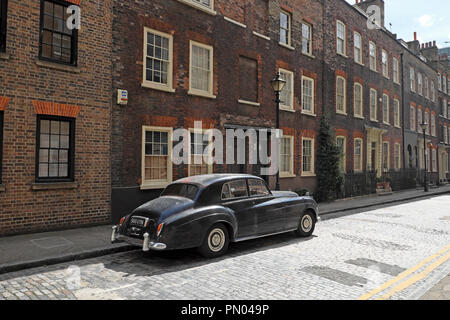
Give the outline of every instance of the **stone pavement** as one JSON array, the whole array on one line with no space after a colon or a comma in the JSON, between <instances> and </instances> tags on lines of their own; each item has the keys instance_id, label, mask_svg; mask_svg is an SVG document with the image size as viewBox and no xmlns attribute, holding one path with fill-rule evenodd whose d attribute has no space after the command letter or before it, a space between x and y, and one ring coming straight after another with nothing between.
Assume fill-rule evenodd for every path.
<instances>
[{"instance_id":1,"label":"stone pavement","mask_svg":"<svg viewBox=\"0 0 450 320\"><path fill-rule=\"evenodd\" d=\"M368 294L370 299L387 298L396 300L419 299L450 273L450 213L447 209L450 205L450 194L417 201L349 212L337 219L330 219L328 215L317 227L313 237L307 238L296 238L292 233L231 244L228 252L225 256L213 259L205 259L192 250L145 253L139 250L107 255L89 259L30 269L0 275L0 300L21 299L144 299L164 300L169 299L255 300L356 299ZM396 278L392 286L383 287ZM377 288L385 289L371 294ZM409 283L402 287L404 281Z\"/></svg>"},{"instance_id":2,"label":"stone pavement","mask_svg":"<svg viewBox=\"0 0 450 320\"><path fill-rule=\"evenodd\" d=\"M441 300L450 301L450 275L446 277L422 297L421 300Z\"/></svg>"},{"instance_id":3,"label":"stone pavement","mask_svg":"<svg viewBox=\"0 0 450 320\"><path fill-rule=\"evenodd\" d=\"M93 227L24 235L0 238L0 274L43 265L48 265L103 255L111 253L136 249L126 244L110 244L111 226L99 226ZM430 197L445 193L450 193L450 184L436 189L431 189L429 193L425 193L421 190L410 190L398 192L387 196L380 196L374 195L349 199L340 200L330 203L319 204L319 209L321 215L364 208L426 197Z\"/></svg>"}]
</instances>

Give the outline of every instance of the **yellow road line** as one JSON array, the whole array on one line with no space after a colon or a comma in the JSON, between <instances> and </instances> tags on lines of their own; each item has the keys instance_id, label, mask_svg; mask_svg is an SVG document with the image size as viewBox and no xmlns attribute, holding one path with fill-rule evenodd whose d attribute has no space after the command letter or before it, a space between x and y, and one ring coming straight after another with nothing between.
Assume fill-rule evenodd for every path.
<instances>
[{"instance_id":1,"label":"yellow road line","mask_svg":"<svg viewBox=\"0 0 450 320\"><path fill-rule=\"evenodd\" d=\"M447 245L446 247L437 253L429 257L421 262L417 265L403 272L395 278L388 281L384 284L378 288L371 291L358 298L358 300L367 300L374 296L375 295L385 290L418 270L428 263L445 253L450 249L450 245Z\"/></svg>"},{"instance_id":2,"label":"yellow road line","mask_svg":"<svg viewBox=\"0 0 450 320\"><path fill-rule=\"evenodd\" d=\"M450 259L450 253L447 254L447 255L441 258L426 268L425 270L418 274L414 276L393 288L389 292L378 299L376 300L386 300L390 298L396 293L401 291L407 288L417 282L423 279L430 273L442 264L446 262L446 261Z\"/></svg>"}]
</instances>

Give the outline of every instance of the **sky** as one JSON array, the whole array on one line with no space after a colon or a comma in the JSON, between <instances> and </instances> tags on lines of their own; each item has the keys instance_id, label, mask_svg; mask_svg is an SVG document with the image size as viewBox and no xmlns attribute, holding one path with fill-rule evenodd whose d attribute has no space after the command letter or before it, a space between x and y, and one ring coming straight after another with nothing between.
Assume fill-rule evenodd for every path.
<instances>
[{"instance_id":1,"label":"sky","mask_svg":"<svg viewBox=\"0 0 450 320\"><path fill-rule=\"evenodd\" d=\"M408 41L412 41L415 30L418 36L418 40L422 43L432 41L436 41L439 48L450 47L450 0L385 0L385 27L393 33L396 33L398 37ZM345 0L351 4L355 4L355 0ZM392 27L388 24L391 23Z\"/></svg>"}]
</instances>

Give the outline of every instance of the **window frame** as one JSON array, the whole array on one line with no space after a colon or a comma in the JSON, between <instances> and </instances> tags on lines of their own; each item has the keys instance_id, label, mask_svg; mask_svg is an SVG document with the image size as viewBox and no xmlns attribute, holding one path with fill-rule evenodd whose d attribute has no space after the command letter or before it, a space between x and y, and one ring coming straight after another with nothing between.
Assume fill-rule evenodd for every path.
<instances>
[{"instance_id":1,"label":"window frame","mask_svg":"<svg viewBox=\"0 0 450 320\"><path fill-rule=\"evenodd\" d=\"M336 98L336 102L335 107L337 115L338 114L347 115L347 89L347 81L344 77L340 76L336 76L336 90L335 94ZM343 81L343 109L342 111L338 109L338 101L339 93L338 95L339 88L338 84L340 79L344 80Z\"/></svg>"},{"instance_id":2,"label":"window frame","mask_svg":"<svg viewBox=\"0 0 450 320\"><path fill-rule=\"evenodd\" d=\"M188 94L192 95L201 96L209 98L215 98L217 97L213 94L214 86L214 50L213 46L212 46L191 40L190 39L189 70L189 89ZM208 50L209 54L209 64L210 66L208 84L208 91L204 91L199 89L192 88L193 70L193 46L194 46Z\"/></svg>"},{"instance_id":3,"label":"window frame","mask_svg":"<svg viewBox=\"0 0 450 320\"><path fill-rule=\"evenodd\" d=\"M357 63L362 65L363 63L363 49L362 40L362 36L359 32L355 31L354 30L354 35L353 39L354 45L354 61ZM357 35L359 38L359 47L356 46L356 39ZM359 60L356 59L357 55L356 54L357 50L359 50Z\"/></svg>"},{"instance_id":4,"label":"window frame","mask_svg":"<svg viewBox=\"0 0 450 320\"><path fill-rule=\"evenodd\" d=\"M302 86L301 99L302 99L301 102L302 102L301 109L303 114L312 115L316 115L315 108L315 80L316 79L302 75L301 86ZM305 92L304 87L304 80L309 81L311 81L312 94L311 101L311 111L305 110L304 107L304 96Z\"/></svg>"},{"instance_id":5,"label":"window frame","mask_svg":"<svg viewBox=\"0 0 450 320\"><path fill-rule=\"evenodd\" d=\"M400 143L396 142L398 143L394 143L394 169L397 171L401 170L401 147ZM396 152L398 155L398 159L396 159Z\"/></svg>"},{"instance_id":6,"label":"window frame","mask_svg":"<svg viewBox=\"0 0 450 320\"><path fill-rule=\"evenodd\" d=\"M302 172L301 176L306 177L311 176L315 176L315 140L314 138L302 137L302 145L301 143L302 151L302 155L301 159L302 161L301 172ZM311 161L310 166L311 164L311 170L309 171L304 171L304 158L305 156L303 151L304 149L304 142L307 141L311 141Z\"/></svg>"},{"instance_id":7,"label":"window frame","mask_svg":"<svg viewBox=\"0 0 450 320\"><path fill-rule=\"evenodd\" d=\"M378 122L378 92L376 89L372 88L370 89L369 100L369 105L370 111L369 109L370 117L370 121L374 122ZM372 92L374 95L374 100L375 104L374 107L375 109L373 114L372 112Z\"/></svg>"},{"instance_id":8,"label":"window frame","mask_svg":"<svg viewBox=\"0 0 450 320\"><path fill-rule=\"evenodd\" d=\"M221 201L225 201L226 202L230 201L234 201L242 199L250 198L249 190L248 179L238 179L234 180L226 182L222 185L221 194ZM228 186L232 183L239 182L241 181L244 181L245 183L247 195L246 196L229 198L223 198L223 190L226 184L228 187L230 191L230 187ZM231 190L230 193L231 195Z\"/></svg>"},{"instance_id":9,"label":"window frame","mask_svg":"<svg viewBox=\"0 0 450 320\"><path fill-rule=\"evenodd\" d=\"M336 50L337 54L339 54L345 57L347 57L347 52L346 48L347 44L346 34L346 25L343 21L339 20L336 20ZM339 25L343 26L343 38L339 38ZM343 41L343 52L339 52L339 41Z\"/></svg>"},{"instance_id":10,"label":"window frame","mask_svg":"<svg viewBox=\"0 0 450 320\"><path fill-rule=\"evenodd\" d=\"M417 75L417 90L419 95L423 96L423 77L422 73L418 72Z\"/></svg>"},{"instance_id":11,"label":"window frame","mask_svg":"<svg viewBox=\"0 0 450 320\"><path fill-rule=\"evenodd\" d=\"M417 132L421 133L423 132L421 128L421 123L423 122L424 116L424 110L423 112L422 108L417 108L416 125L416 126L415 130L417 130Z\"/></svg>"},{"instance_id":12,"label":"window frame","mask_svg":"<svg viewBox=\"0 0 450 320\"><path fill-rule=\"evenodd\" d=\"M294 94L295 86L294 87L295 80L295 76L294 72L286 69L280 68L277 70L281 73L287 74L291 77L290 88L290 95L291 105L284 104L282 100L280 103L280 110L290 111L294 111L295 109L295 92Z\"/></svg>"},{"instance_id":13,"label":"window frame","mask_svg":"<svg viewBox=\"0 0 450 320\"><path fill-rule=\"evenodd\" d=\"M364 169L363 163L364 145L364 140L361 138L355 138L354 141L354 171L357 172L362 172ZM356 166L357 163L355 159L356 159L356 152L357 148L356 147L356 142L358 141L361 143L360 148L360 162L359 160L360 169L357 169Z\"/></svg>"},{"instance_id":14,"label":"window frame","mask_svg":"<svg viewBox=\"0 0 450 320\"><path fill-rule=\"evenodd\" d=\"M376 44L372 41L369 41L369 69L375 72L379 72L377 70L377 48ZM374 55L372 55L372 51L371 49L372 45L374 49ZM372 63L372 58L373 60L373 66Z\"/></svg>"},{"instance_id":15,"label":"window frame","mask_svg":"<svg viewBox=\"0 0 450 320\"><path fill-rule=\"evenodd\" d=\"M400 103L398 99L394 99L393 109L394 113L394 126L398 128L401 128L401 120Z\"/></svg>"},{"instance_id":16,"label":"window frame","mask_svg":"<svg viewBox=\"0 0 450 320\"><path fill-rule=\"evenodd\" d=\"M214 5L215 0L210 0L210 6L206 6L194 0L177 0L190 6L206 12L212 14L216 14L216 12L214 10Z\"/></svg>"},{"instance_id":17,"label":"window frame","mask_svg":"<svg viewBox=\"0 0 450 320\"><path fill-rule=\"evenodd\" d=\"M413 67L410 67L409 71L410 85L410 91L412 92L416 92L416 84L415 71Z\"/></svg>"},{"instance_id":18,"label":"window frame","mask_svg":"<svg viewBox=\"0 0 450 320\"><path fill-rule=\"evenodd\" d=\"M393 57L393 79L394 83L399 84L400 84L400 67L399 60L395 57Z\"/></svg>"},{"instance_id":19,"label":"window frame","mask_svg":"<svg viewBox=\"0 0 450 320\"><path fill-rule=\"evenodd\" d=\"M35 183L48 183L71 182L75 182L75 152L76 154L75 145L76 119L74 118L58 116L38 114L36 117L36 135L35 170ZM40 132L41 126L40 127L41 120L58 121L63 122L61 121L69 122L69 146L68 153L69 151L68 160L68 177L39 177L40 140L41 130Z\"/></svg>"},{"instance_id":20,"label":"window frame","mask_svg":"<svg viewBox=\"0 0 450 320\"><path fill-rule=\"evenodd\" d=\"M415 107L412 105L410 105L409 118L409 126L411 131L416 131L416 124L417 126L416 119L416 107Z\"/></svg>"},{"instance_id":21,"label":"window frame","mask_svg":"<svg viewBox=\"0 0 450 320\"><path fill-rule=\"evenodd\" d=\"M385 78L389 79L389 57L388 52L384 49L382 49L382 73Z\"/></svg>"},{"instance_id":22,"label":"window frame","mask_svg":"<svg viewBox=\"0 0 450 320\"><path fill-rule=\"evenodd\" d=\"M279 43L286 46L291 47L292 45L292 15L290 12L281 9L280 11L280 15L279 34ZM283 28L281 24L281 14L283 14L287 16L288 20L288 24L287 29ZM285 31L283 30L287 30L287 43L282 42L281 39L282 30Z\"/></svg>"},{"instance_id":23,"label":"window frame","mask_svg":"<svg viewBox=\"0 0 450 320\"><path fill-rule=\"evenodd\" d=\"M313 28L312 24L302 21L302 34L301 32L302 38L302 53L308 55L308 56L312 56L313 52ZM309 37L310 38L305 38L303 32L303 27L304 25L308 27L309 29ZM306 39L307 42L310 50L306 51L303 45L303 41Z\"/></svg>"},{"instance_id":24,"label":"window frame","mask_svg":"<svg viewBox=\"0 0 450 320\"><path fill-rule=\"evenodd\" d=\"M336 146L338 146L337 140L342 139L343 141L343 147L341 151L342 151L340 155L339 168L343 170L343 174L347 172L347 162L346 164L347 158L347 138L344 136L343 136L339 135L341 136L336 136Z\"/></svg>"},{"instance_id":25,"label":"window frame","mask_svg":"<svg viewBox=\"0 0 450 320\"><path fill-rule=\"evenodd\" d=\"M382 144L382 168L381 168L383 172L388 172L390 169L390 143L387 141L383 141ZM387 145L387 150L385 150L385 146ZM385 165L385 159L386 161L386 168ZM387 151L386 153L384 152ZM386 155L386 159L385 157Z\"/></svg>"},{"instance_id":26,"label":"window frame","mask_svg":"<svg viewBox=\"0 0 450 320\"><path fill-rule=\"evenodd\" d=\"M283 135L283 136L280 141L280 148L279 154L280 158L279 160L280 166L279 172L280 178L292 177L296 176L294 174L294 137L289 135ZM289 147L290 151L289 160L290 171L281 171L281 167L282 155L281 151L282 147L282 140L284 139L288 139L289 141Z\"/></svg>"},{"instance_id":27,"label":"window frame","mask_svg":"<svg viewBox=\"0 0 450 320\"><path fill-rule=\"evenodd\" d=\"M355 82L354 85L354 116L360 118L364 118L364 103L363 90L363 86L361 83L357 82ZM357 110L356 89L358 86L360 89L360 103L359 110L360 108L360 113L357 113L356 110Z\"/></svg>"},{"instance_id":28,"label":"window frame","mask_svg":"<svg viewBox=\"0 0 450 320\"><path fill-rule=\"evenodd\" d=\"M173 93L175 90L173 86L173 35L156 30L148 27L144 27L143 52L143 65L142 86L144 87ZM147 65L148 33L152 33L159 36L163 37L168 38L169 42L168 59L167 84L163 84L147 80L146 73Z\"/></svg>"},{"instance_id":29,"label":"window frame","mask_svg":"<svg viewBox=\"0 0 450 320\"><path fill-rule=\"evenodd\" d=\"M436 115L432 112L431 111L430 118L430 125L431 129L430 130L431 136L435 137L437 136L436 123Z\"/></svg>"},{"instance_id":30,"label":"window frame","mask_svg":"<svg viewBox=\"0 0 450 320\"><path fill-rule=\"evenodd\" d=\"M195 128L189 128L189 132L188 143L189 144L188 155L188 156L190 160L192 155L191 152L191 145L192 141L191 134L194 133L199 133L201 132L197 132ZM207 174L209 174L213 173L213 163L207 164L209 163L203 163L208 167L208 171ZM188 177L192 176L191 173L191 167L192 165L196 165L195 163L191 163L187 165L188 167ZM208 145L213 141L213 137L210 133L208 139ZM203 136L208 134L207 133L207 129L202 129L201 133ZM213 155L209 153L209 156L211 160L213 159ZM202 162L205 160L202 156ZM203 138L205 137L202 137L202 142L204 142Z\"/></svg>"},{"instance_id":31,"label":"window frame","mask_svg":"<svg viewBox=\"0 0 450 320\"><path fill-rule=\"evenodd\" d=\"M163 189L172 182L173 174L172 153L173 143L172 139L173 129L172 127L164 127L152 126L142 125L141 148L141 190L152 189ZM145 157L146 131L163 132L168 132L168 139L167 174L167 180L145 180Z\"/></svg>"},{"instance_id":32,"label":"window frame","mask_svg":"<svg viewBox=\"0 0 450 320\"><path fill-rule=\"evenodd\" d=\"M40 16L39 33L39 37L38 58L41 60L59 64L77 67L78 65L78 29L72 29L73 34L71 40L71 63L46 57L45 58L42 54L44 23L44 12L45 2L49 2L63 6L66 11L68 7L75 4L62 0L40 0Z\"/></svg>"},{"instance_id":33,"label":"window frame","mask_svg":"<svg viewBox=\"0 0 450 320\"><path fill-rule=\"evenodd\" d=\"M0 5L0 13L2 20L1 19L0 30L0 52L6 52L6 46L7 30L8 4L8 0L3 0Z\"/></svg>"},{"instance_id":34,"label":"window frame","mask_svg":"<svg viewBox=\"0 0 450 320\"><path fill-rule=\"evenodd\" d=\"M383 93L382 101L383 107L382 112L383 110L383 124L390 125L390 102L389 95ZM386 97L386 101L385 99Z\"/></svg>"}]
</instances>

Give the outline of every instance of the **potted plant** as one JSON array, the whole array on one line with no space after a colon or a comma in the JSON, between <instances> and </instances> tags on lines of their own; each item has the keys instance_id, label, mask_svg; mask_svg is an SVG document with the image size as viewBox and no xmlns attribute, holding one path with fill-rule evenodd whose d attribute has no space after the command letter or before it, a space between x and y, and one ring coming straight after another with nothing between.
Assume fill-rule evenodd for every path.
<instances>
[{"instance_id":1,"label":"potted plant","mask_svg":"<svg viewBox=\"0 0 450 320\"><path fill-rule=\"evenodd\" d=\"M377 191L386 192L391 192L392 190L390 185L391 181L391 178L388 176L384 175L382 176L377 178Z\"/></svg>"}]
</instances>

